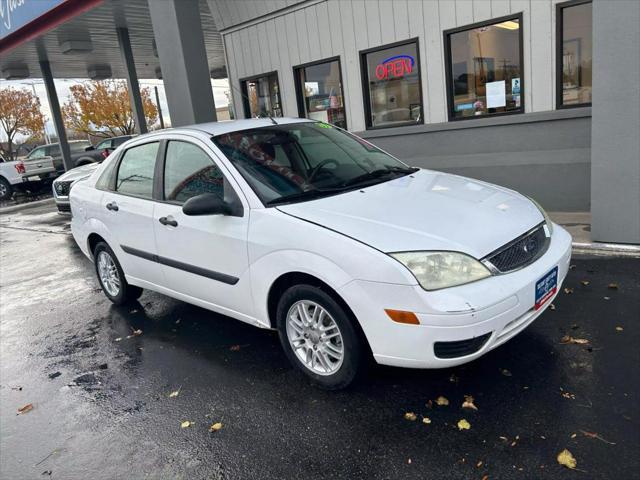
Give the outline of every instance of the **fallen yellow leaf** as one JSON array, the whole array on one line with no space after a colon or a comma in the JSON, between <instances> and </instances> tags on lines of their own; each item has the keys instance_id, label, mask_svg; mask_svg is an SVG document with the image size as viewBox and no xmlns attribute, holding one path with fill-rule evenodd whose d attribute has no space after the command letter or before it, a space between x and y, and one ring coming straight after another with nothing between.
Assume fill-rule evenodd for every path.
<instances>
[{"instance_id":1,"label":"fallen yellow leaf","mask_svg":"<svg viewBox=\"0 0 640 480\"><path fill-rule=\"evenodd\" d=\"M570 452L566 448L557 455L557 460L559 464L564 466L570 469L575 469L577 465L577 461Z\"/></svg>"},{"instance_id":2,"label":"fallen yellow leaf","mask_svg":"<svg viewBox=\"0 0 640 480\"><path fill-rule=\"evenodd\" d=\"M550 310L556 310L556 308L554 304L552 302L549 307Z\"/></svg>"},{"instance_id":3,"label":"fallen yellow leaf","mask_svg":"<svg viewBox=\"0 0 640 480\"><path fill-rule=\"evenodd\" d=\"M168 397L170 398L174 398L178 396L180 392L180 389L177 390L172 392L171 392Z\"/></svg>"},{"instance_id":4,"label":"fallen yellow leaf","mask_svg":"<svg viewBox=\"0 0 640 480\"><path fill-rule=\"evenodd\" d=\"M430 424L431 422L430 418L426 417L425 416L422 420L423 423L426 424Z\"/></svg>"},{"instance_id":5,"label":"fallen yellow leaf","mask_svg":"<svg viewBox=\"0 0 640 480\"><path fill-rule=\"evenodd\" d=\"M619 326L616 326L615 329L620 332L624 330L623 327Z\"/></svg>"},{"instance_id":6,"label":"fallen yellow leaf","mask_svg":"<svg viewBox=\"0 0 640 480\"><path fill-rule=\"evenodd\" d=\"M209 431L211 432L215 432L220 430L223 426L223 424L219 422L213 424L209 427Z\"/></svg>"},{"instance_id":7,"label":"fallen yellow leaf","mask_svg":"<svg viewBox=\"0 0 640 480\"><path fill-rule=\"evenodd\" d=\"M465 399L462 405L462 408L466 408L476 410L477 412L478 408L475 406L474 402L474 398L472 396L466 395L465 394Z\"/></svg>"},{"instance_id":8,"label":"fallen yellow leaf","mask_svg":"<svg viewBox=\"0 0 640 480\"><path fill-rule=\"evenodd\" d=\"M609 289L618 289L619 287L620 286L616 283L610 283L608 286Z\"/></svg>"},{"instance_id":9,"label":"fallen yellow leaf","mask_svg":"<svg viewBox=\"0 0 640 480\"><path fill-rule=\"evenodd\" d=\"M142 330L138 329L137 330L133 330L132 335L134 336L138 336L142 334L143 333Z\"/></svg>"},{"instance_id":10,"label":"fallen yellow leaf","mask_svg":"<svg viewBox=\"0 0 640 480\"><path fill-rule=\"evenodd\" d=\"M564 289L564 293L567 294L571 294L575 291L573 290L575 289L567 287L565 288Z\"/></svg>"},{"instance_id":11,"label":"fallen yellow leaf","mask_svg":"<svg viewBox=\"0 0 640 480\"><path fill-rule=\"evenodd\" d=\"M406 420L415 421L417 418L416 414L412 412L408 412L404 414L404 417Z\"/></svg>"},{"instance_id":12,"label":"fallen yellow leaf","mask_svg":"<svg viewBox=\"0 0 640 480\"><path fill-rule=\"evenodd\" d=\"M500 369L501 373L505 376L510 377L512 376L512 373L507 369Z\"/></svg>"},{"instance_id":13,"label":"fallen yellow leaf","mask_svg":"<svg viewBox=\"0 0 640 480\"><path fill-rule=\"evenodd\" d=\"M31 403L29 403L18 409L18 414L24 414L32 410L33 408L33 404Z\"/></svg>"},{"instance_id":14,"label":"fallen yellow leaf","mask_svg":"<svg viewBox=\"0 0 640 480\"><path fill-rule=\"evenodd\" d=\"M188 421L182 421L181 424L181 428L186 428L190 427L194 425L194 422Z\"/></svg>"},{"instance_id":15,"label":"fallen yellow leaf","mask_svg":"<svg viewBox=\"0 0 640 480\"><path fill-rule=\"evenodd\" d=\"M466 430L471 428L471 426L469 422L465 419L462 419L458 421L457 425L460 431L461 430Z\"/></svg>"},{"instance_id":16,"label":"fallen yellow leaf","mask_svg":"<svg viewBox=\"0 0 640 480\"><path fill-rule=\"evenodd\" d=\"M447 406L449 405L449 401L446 397L442 396L439 396L435 401L436 404L440 406Z\"/></svg>"},{"instance_id":17,"label":"fallen yellow leaf","mask_svg":"<svg viewBox=\"0 0 640 480\"><path fill-rule=\"evenodd\" d=\"M590 282L586 280L582 280L581 283L583 286L587 286L591 283Z\"/></svg>"},{"instance_id":18,"label":"fallen yellow leaf","mask_svg":"<svg viewBox=\"0 0 640 480\"><path fill-rule=\"evenodd\" d=\"M589 340L587 339L579 338L575 338L571 336L567 335L565 335L560 339L560 343L563 344L575 344L584 345L589 344Z\"/></svg>"}]
</instances>

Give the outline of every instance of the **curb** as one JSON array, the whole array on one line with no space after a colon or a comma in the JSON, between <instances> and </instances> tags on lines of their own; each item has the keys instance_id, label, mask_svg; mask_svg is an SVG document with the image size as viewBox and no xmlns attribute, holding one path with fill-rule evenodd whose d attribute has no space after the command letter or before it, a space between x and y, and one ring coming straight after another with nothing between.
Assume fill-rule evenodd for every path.
<instances>
[{"instance_id":1,"label":"curb","mask_svg":"<svg viewBox=\"0 0 640 480\"><path fill-rule=\"evenodd\" d=\"M22 204L14 205L0 208L0 214L10 213L26 209L33 208L51 203L55 203L53 197L44 199L30 202L26 202Z\"/></svg>"},{"instance_id":2,"label":"curb","mask_svg":"<svg viewBox=\"0 0 640 480\"><path fill-rule=\"evenodd\" d=\"M601 255L633 257L640 257L640 246L623 244L601 243L592 243L572 242L572 252L575 254L586 254Z\"/></svg>"}]
</instances>

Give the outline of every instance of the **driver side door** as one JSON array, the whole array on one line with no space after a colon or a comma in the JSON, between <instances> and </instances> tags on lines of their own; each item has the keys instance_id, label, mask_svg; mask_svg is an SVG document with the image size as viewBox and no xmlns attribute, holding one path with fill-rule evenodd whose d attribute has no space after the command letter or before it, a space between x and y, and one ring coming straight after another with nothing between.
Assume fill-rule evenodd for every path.
<instances>
[{"instance_id":1,"label":"driver side door","mask_svg":"<svg viewBox=\"0 0 640 480\"><path fill-rule=\"evenodd\" d=\"M214 309L243 320L250 321L251 295L248 271L248 258L247 245L249 210L245 200L237 185L217 162L214 153L203 143L188 137L176 137L164 143L161 170L161 198L155 209L153 222L159 262L162 266L167 287L190 301L197 300ZM213 193L228 203L242 201L242 213L231 215L214 215L188 216L183 213L182 206L189 199L204 193Z\"/></svg>"}]
</instances>

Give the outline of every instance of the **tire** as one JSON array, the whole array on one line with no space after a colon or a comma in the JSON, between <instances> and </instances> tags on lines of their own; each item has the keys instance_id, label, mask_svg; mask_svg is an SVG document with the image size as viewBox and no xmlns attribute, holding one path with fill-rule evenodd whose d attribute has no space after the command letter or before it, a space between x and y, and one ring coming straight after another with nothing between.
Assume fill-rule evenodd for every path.
<instances>
[{"instance_id":1,"label":"tire","mask_svg":"<svg viewBox=\"0 0 640 480\"><path fill-rule=\"evenodd\" d=\"M11 198L13 194L13 189L10 183L4 178L0 177L0 200L7 200Z\"/></svg>"},{"instance_id":2,"label":"tire","mask_svg":"<svg viewBox=\"0 0 640 480\"><path fill-rule=\"evenodd\" d=\"M104 242L99 242L96 246L93 253L96 272L98 280L105 295L110 301L116 305L123 305L137 300L143 292L142 288L127 284L124 273L120 264L111 248Z\"/></svg>"},{"instance_id":3,"label":"tire","mask_svg":"<svg viewBox=\"0 0 640 480\"><path fill-rule=\"evenodd\" d=\"M349 313L335 301L333 297L317 287L305 284L291 287L280 298L277 309L277 324L280 341L290 362L322 388L329 390L336 390L346 388L362 373L366 364L366 350L363 339L354 324ZM304 316L306 321L299 321Z\"/></svg>"}]
</instances>

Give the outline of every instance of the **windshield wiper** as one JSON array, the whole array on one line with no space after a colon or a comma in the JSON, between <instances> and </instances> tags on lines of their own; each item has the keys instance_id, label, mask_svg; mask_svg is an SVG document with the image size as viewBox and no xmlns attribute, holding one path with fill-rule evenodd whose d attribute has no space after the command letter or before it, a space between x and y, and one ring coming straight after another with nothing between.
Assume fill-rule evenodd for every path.
<instances>
[{"instance_id":1,"label":"windshield wiper","mask_svg":"<svg viewBox=\"0 0 640 480\"><path fill-rule=\"evenodd\" d=\"M332 189L312 190L303 192L299 192L282 196L268 201L267 200L266 205L274 205L288 203L293 202L297 200L309 200L331 195L339 192L343 190L342 188L330 188Z\"/></svg>"},{"instance_id":2,"label":"windshield wiper","mask_svg":"<svg viewBox=\"0 0 640 480\"><path fill-rule=\"evenodd\" d=\"M419 169L415 167L397 167L387 167L370 171L368 172L350 179L341 184L342 187L347 187L369 182L391 174L407 175L418 171Z\"/></svg>"}]
</instances>

